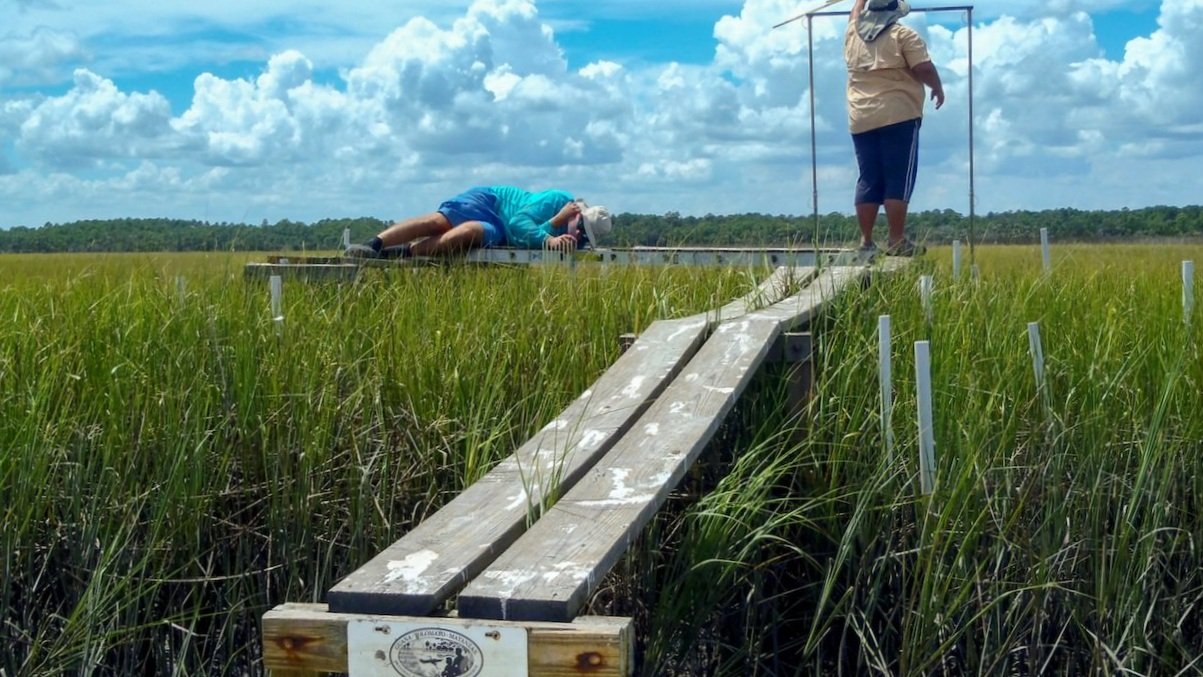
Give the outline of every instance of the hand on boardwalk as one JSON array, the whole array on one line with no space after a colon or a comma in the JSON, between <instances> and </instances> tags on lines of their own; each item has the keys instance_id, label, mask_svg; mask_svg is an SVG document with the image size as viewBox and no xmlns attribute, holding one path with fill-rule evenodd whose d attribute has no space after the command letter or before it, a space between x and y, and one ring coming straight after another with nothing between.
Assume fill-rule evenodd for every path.
<instances>
[{"instance_id":1,"label":"hand on boardwalk","mask_svg":"<svg viewBox=\"0 0 1203 677\"><path fill-rule=\"evenodd\" d=\"M545 242L545 249L557 251L572 252L576 250L577 241L575 236L568 234L553 237L549 237Z\"/></svg>"}]
</instances>

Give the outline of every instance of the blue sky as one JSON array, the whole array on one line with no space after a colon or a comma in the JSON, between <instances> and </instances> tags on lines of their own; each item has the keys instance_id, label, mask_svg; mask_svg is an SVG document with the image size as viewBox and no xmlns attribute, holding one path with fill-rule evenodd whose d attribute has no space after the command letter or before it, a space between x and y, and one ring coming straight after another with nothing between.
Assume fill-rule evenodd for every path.
<instances>
[{"instance_id":1,"label":"blue sky","mask_svg":"<svg viewBox=\"0 0 1203 677\"><path fill-rule=\"evenodd\" d=\"M216 1L203 6L131 0L87 4L70 0L0 0L0 227L122 216L163 216L251 222L367 215L389 219L425 211L466 186L494 183L563 188L618 211L653 213L809 213L811 161L805 31L801 22L773 31L771 26L818 4L791 0L601 0L585 3L562 0L409 0L401 7L305 0ZM1203 97L1190 64L1203 62L1203 0L1051 0L976 2L974 21L978 211L1060 207L1113 208L1197 202L1202 181L1194 168L1203 145ZM966 21L962 13L914 15L906 20L924 36L949 91L949 104L925 117L915 208L968 210ZM820 211L848 211L855 170L843 104L842 20L819 19L815 26Z\"/></svg>"}]
</instances>

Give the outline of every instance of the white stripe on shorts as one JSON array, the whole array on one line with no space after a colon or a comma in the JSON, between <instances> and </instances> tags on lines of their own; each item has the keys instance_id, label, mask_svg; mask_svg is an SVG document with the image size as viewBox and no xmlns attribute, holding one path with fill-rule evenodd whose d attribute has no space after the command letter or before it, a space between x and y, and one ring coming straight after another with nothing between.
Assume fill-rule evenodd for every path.
<instances>
[{"instance_id":1,"label":"white stripe on shorts","mask_svg":"<svg viewBox=\"0 0 1203 677\"><path fill-rule=\"evenodd\" d=\"M913 129L912 143L911 150L908 160L907 176L904 186L904 201L909 202L913 191L917 176L917 159L918 141L920 125L916 124Z\"/></svg>"}]
</instances>

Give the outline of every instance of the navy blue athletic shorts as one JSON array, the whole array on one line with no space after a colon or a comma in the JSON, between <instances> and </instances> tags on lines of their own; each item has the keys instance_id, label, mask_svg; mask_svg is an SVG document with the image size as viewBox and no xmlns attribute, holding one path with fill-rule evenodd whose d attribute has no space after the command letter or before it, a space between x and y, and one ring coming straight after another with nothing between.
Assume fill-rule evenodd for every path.
<instances>
[{"instance_id":1,"label":"navy blue athletic shorts","mask_svg":"<svg viewBox=\"0 0 1203 677\"><path fill-rule=\"evenodd\" d=\"M504 223L497 210L497 198L490 189L476 186L442 203L436 210L446 217L453 227L472 221L483 223L485 233L483 246L488 247L504 246L506 242Z\"/></svg>"},{"instance_id":2,"label":"navy blue athletic shorts","mask_svg":"<svg viewBox=\"0 0 1203 677\"><path fill-rule=\"evenodd\" d=\"M918 118L852 135L860 173L856 189L855 204L881 204L886 200L898 200L909 202L914 188L918 161L918 140L922 118Z\"/></svg>"}]
</instances>

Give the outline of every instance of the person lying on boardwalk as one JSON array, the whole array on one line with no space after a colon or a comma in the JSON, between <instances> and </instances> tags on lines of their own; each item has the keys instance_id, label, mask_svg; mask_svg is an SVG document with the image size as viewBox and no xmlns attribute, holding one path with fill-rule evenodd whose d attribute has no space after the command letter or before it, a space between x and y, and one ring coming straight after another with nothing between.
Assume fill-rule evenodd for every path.
<instances>
[{"instance_id":1,"label":"person lying on boardwalk","mask_svg":"<svg viewBox=\"0 0 1203 677\"><path fill-rule=\"evenodd\" d=\"M923 116L926 84L937 109L942 107L945 97L940 77L928 54L925 43L915 31L896 22L911 11L906 0L860 0L856 0L845 35L845 57L848 73L847 96L850 129L860 172L855 192L855 207L862 235L861 251L876 253L877 247L873 240L873 230L879 210L884 202L888 226L888 254L910 256L923 253L923 248L904 236L908 206L914 187L917 167L919 132Z\"/></svg>"},{"instance_id":2,"label":"person lying on boardwalk","mask_svg":"<svg viewBox=\"0 0 1203 677\"><path fill-rule=\"evenodd\" d=\"M611 218L608 210L601 206L588 206L568 193L560 190L533 192L510 186L474 187L442 203L436 211L393 224L366 243L349 246L344 256L362 258L436 256L463 252L473 248L510 246L518 248L571 250L588 244L596 245L597 239L611 231Z\"/></svg>"}]
</instances>

